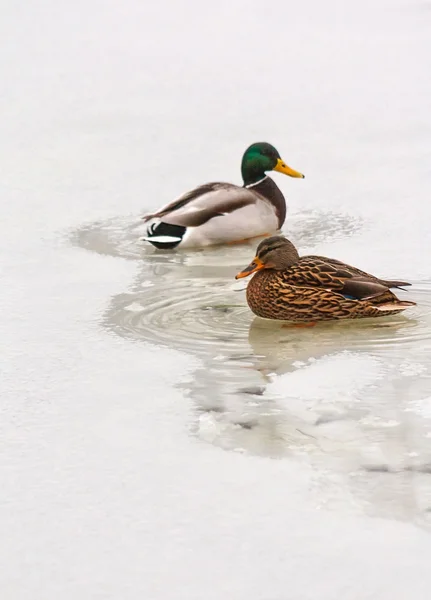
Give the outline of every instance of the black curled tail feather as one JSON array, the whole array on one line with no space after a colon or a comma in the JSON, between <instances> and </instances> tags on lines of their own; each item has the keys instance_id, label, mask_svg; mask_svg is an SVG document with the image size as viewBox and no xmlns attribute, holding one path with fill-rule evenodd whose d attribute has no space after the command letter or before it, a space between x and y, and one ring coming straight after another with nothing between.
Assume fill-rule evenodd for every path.
<instances>
[{"instance_id":1,"label":"black curled tail feather","mask_svg":"<svg viewBox=\"0 0 431 600\"><path fill-rule=\"evenodd\" d=\"M167 223L161 221L159 222L155 222L150 225L147 230L147 235L144 239L159 249L172 249L178 246L181 242L186 231L186 227ZM162 240L165 236L166 240Z\"/></svg>"}]
</instances>

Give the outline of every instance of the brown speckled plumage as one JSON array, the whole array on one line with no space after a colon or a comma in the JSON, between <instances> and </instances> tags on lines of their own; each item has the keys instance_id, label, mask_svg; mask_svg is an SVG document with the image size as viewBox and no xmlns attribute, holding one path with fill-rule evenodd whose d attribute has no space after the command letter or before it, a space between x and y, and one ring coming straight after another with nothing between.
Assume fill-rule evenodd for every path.
<instances>
[{"instance_id":1,"label":"brown speckled plumage","mask_svg":"<svg viewBox=\"0 0 431 600\"><path fill-rule=\"evenodd\" d=\"M318 256L307 256L300 258L292 244L282 236L275 236L265 240L259 245L256 257L253 262L240 276L253 272L253 265L258 268L247 286L247 301L252 311L257 315L264 318L302 322L309 322L386 316L397 313L416 303L400 300L388 288L409 285L407 282L383 280L336 260Z\"/></svg>"}]
</instances>

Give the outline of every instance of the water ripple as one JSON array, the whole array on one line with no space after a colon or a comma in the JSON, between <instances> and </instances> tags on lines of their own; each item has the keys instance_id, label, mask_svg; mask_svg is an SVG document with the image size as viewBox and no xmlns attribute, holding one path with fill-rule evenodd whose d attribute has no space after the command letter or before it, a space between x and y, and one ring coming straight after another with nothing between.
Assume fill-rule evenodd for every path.
<instances>
[{"instance_id":1,"label":"water ripple","mask_svg":"<svg viewBox=\"0 0 431 600\"><path fill-rule=\"evenodd\" d=\"M211 280L161 282L157 286L145 288L138 292L123 294L115 299L107 315L106 323L115 329L118 334L137 340L148 341L196 353L211 351L216 353L221 350L241 351L247 343L247 338L250 316L248 308L242 300L241 295L228 288L225 281Z\"/></svg>"},{"instance_id":2,"label":"water ripple","mask_svg":"<svg viewBox=\"0 0 431 600\"><path fill-rule=\"evenodd\" d=\"M374 319L321 323L310 329L297 328L288 323L264 320L254 317L247 306L243 292L234 291L234 284L229 284L229 280L212 278L183 280L170 278L169 282L163 279L153 286L148 286L129 294L122 294L114 299L106 318L106 324L122 335L137 340L147 341L195 353L249 351L251 347L255 355L277 356L286 360L294 360L305 355L321 354L345 348L361 348L369 351L384 347L399 347L402 353L406 345L427 348L431 345L431 284L414 285L411 292L400 294L418 302L418 306L408 310L405 314Z\"/></svg>"}]
</instances>

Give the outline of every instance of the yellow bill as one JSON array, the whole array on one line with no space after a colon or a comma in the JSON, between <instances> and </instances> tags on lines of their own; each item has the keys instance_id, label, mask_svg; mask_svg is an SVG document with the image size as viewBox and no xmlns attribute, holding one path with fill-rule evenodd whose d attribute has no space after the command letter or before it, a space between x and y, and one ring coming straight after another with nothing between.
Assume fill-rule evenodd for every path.
<instances>
[{"instance_id":1,"label":"yellow bill","mask_svg":"<svg viewBox=\"0 0 431 600\"><path fill-rule=\"evenodd\" d=\"M297 171L296 171L287 165L285 163L281 158L279 158L276 165L273 170L277 171L295 178L304 178L305 176L301 173Z\"/></svg>"}]
</instances>

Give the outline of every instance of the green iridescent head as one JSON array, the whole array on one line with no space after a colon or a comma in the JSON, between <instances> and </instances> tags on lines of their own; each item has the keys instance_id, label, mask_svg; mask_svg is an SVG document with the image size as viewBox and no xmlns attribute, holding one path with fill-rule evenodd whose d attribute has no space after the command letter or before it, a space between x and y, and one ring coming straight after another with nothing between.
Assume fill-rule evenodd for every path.
<instances>
[{"instance_id":1,"label":"green iridescent head","mask_svg":"<svg viewBox=\"0 0 431 600\"><path fill-rule=\"evenodd\" d=\"M304 178L304 175L287 166L280 156L278 152L271 144L264 142L259 142L253 144L246 149L242 159L241 169L244 185L248 185L253 184L264 178L267 171L274 170L296 178Z\"/></svg>"}]
</instances>

